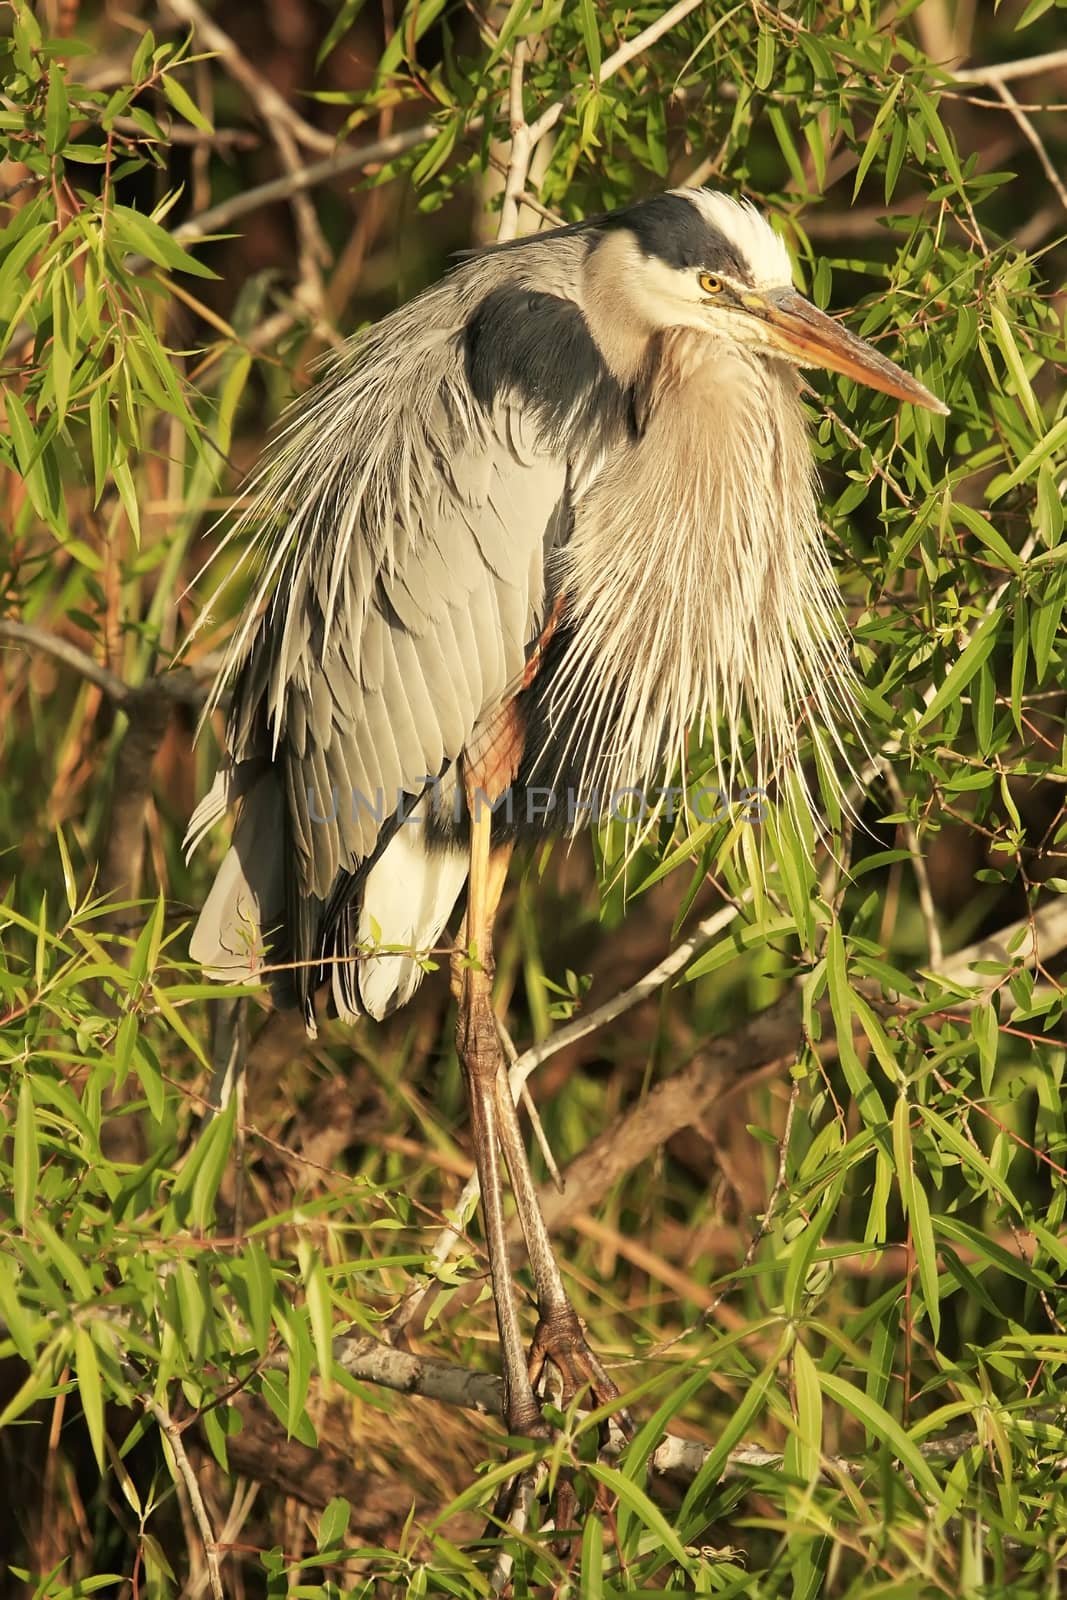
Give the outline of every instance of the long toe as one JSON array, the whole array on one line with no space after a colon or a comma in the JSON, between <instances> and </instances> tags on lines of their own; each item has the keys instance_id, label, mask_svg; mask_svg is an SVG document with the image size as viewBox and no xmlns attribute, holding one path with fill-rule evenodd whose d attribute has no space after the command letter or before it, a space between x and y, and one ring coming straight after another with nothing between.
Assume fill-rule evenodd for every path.
<instances>
[{"instance_id":1,"label":"long toe","mask_svg":"<svg viewBox=\"0 0 1067 1600\"><path fill-rule=\"evenodd\" d=\"M610 1405L620 1398L620 1391L590 1346L579 1318L571 1307L567 1306L541 1318L536 1329L530 1356L531 1377L539 1376L547 1359L556 1368L562 1379L562 1406L567 1407L582 1390L588 1390L596 1405ZM632 1420L624 1407L618 1407L614 1413L621 1429L630 1437L635 1432Z\"/></svg>"}]
</instances>

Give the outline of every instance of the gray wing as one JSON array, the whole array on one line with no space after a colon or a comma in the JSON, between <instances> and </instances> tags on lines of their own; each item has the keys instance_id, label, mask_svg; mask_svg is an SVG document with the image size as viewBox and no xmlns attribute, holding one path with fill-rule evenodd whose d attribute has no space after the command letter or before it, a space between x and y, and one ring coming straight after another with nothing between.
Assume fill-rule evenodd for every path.
<instances>
[{"instance_id":1,"label":"gray wing","mask_svg":"<svg viewBox=\"0 0 1067 1600\"><path fill-rule=\"evenodd\" d=\"M304 889L325 898L340 870L352 872L373 853L384 820L403 795L416 795L463 751L481 717L496 706L523 670L528 642L536 635L543 609L545 548L562 538L567 518L567 463L540 450L518 413L504 408L480 438L435 466L422 497L406 506L391 560L374 567L369 541L355 540L346 555L351 569L339 582L332 564L283 572L278 593L286 608L281 636L270 611L255 638L238 686L229 750L236 761L264 754L264 735L268 733L284 778L288 814Z\"/></svg>"},{"instance_id":2,"label":"gray wing","mask_svg":"<svg viewBox=\"0 0 1067 1600\"><path fill-rule=\"evenodd\" d=\"M282 923L287 951L298 960L312 958L351 896L352 880L387 846L399 794L416 795L462 752L480 722L519 680L545 609L546 553L569 537L574 482L584 488L609 442L574 424L595 385L607 381L575 303L497 282L516 265L474 262L370 331L301 408L266 466L253 516L267 510L280 531L231 654L236 671L224 768L189 825L192 844L236 800L243 799L230 853L205 906L191 945L193 957L215 972L234 971L234 939L248 925L254 972L263 929ZM580 386L562 406L555 394L573 372Z\"/></svg>"}]
</instances>

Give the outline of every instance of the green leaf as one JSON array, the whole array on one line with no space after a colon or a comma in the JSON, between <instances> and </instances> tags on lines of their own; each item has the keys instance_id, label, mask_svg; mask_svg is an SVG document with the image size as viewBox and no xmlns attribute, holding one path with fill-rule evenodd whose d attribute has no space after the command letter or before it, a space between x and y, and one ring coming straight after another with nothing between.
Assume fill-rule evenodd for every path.
<instances>
[{"instance_id":1,"label":"green leaf","mask_svg":"<svg viewBox=\"0 0 1067 1600\"><path fill-rule=\"evenodd\" d=\"M198 1138L175 1183L172 1198L180 1218L199 1228L205 1228L211 1219L216 1195L230 1155L235 1127L237 1100L235 1095L224 1110L216 1115Z\"/></svg>"},{"instance_id":2,"label":"green leaf","mask_svg":"<svg viewBox=\"0 0 1067 1600\"><path fill-rule=\"evenodd\" d=\"M165 73L161 80L161 87L168 102L178 114L194 127L209 134L214 132L212 125L173 73Z\"/></svg>"},{"instance_id":3,"label":"green leaf","mask_svg":"<svg viewBox=\"0 0 1067 1600\"><path fill-rule=\"evenodd\" d=\"M890 119L894 116L896 103L901 91L903 79L898 77L888 95L883 101L865 138L853 188L853 203L857 199L865 177L881 148Z\"/></svg>"},{"instance_id":4,"label":"green leaf","mask_svg":"<svg viewBox=\"0 0 1067 1600\"><path fill-rule=\"evenodd\" d=\"M757 56L755 74L755 86L761 92L766 91L773 82L776 50L776 42L774 34L768 27L761 27L757 42Z\"/></svg>"},{"instance_id":5,"label":"green leaf","mask_svg":"<svg viewBox=\"0 0 1067 1600\"><path fill-rule=\"evenodd\" d=\"M168 269L187 273L203 278L214 279L218 275L191 255L154 219L126 206L114 203L108 215L110 228L115 237L130 251L144 255L150 262Z\"/></svg>"},{"instance_id":6,"label":"green leaf","mask_svg":"<svg viewBox=\"0 0 1067 1600\"><path fill-rule=\"evenodd\" d=\"M998 476L993 479L987 492L987 497L991 504L1000 499L1008 492L1034 476L1036 468L1053 456L1059 454L1067 445L1067 416L1065 416L1028 452L1010 474Z\"/></svg>"},{"instance_id":7,"label":"green leaf","mask_svg":"<svg viewBox=\"0 0 1067 1600\"><path fill-rule=\"evenodd\" d=\"M884 1441L901 1465L910 1473L919 1489L936 1503L940 1492L937 1479L915 1443L889 1413L851 1383L833 1373L823 1371L820 1375L820 1384L824 1398L835 1402L863 1423L873 1437Z\"/></svg>"},{"instance_id":8,"label":"green leaf","mask_svg":"<svg viewBox=\"0 0 1067 1600\"><path fill-rule=\"evenodd\" d=\"M616 1469L600 1462L586 1463L584 1470L610 1490L638 1521L652 1533L672 1559L689 1574L693 1573L695 1564L688 1555L677 1534L659 1509L636 1483Z\"/></svg>"},{"instance_id":9,"label":"green leaf","mask_svg":"<svg viewBox=\"0 0 1067 1600\"><path fill-rule=\"evenodd\" d=\"M74 1361L80 1399L94 1454L101 1474L105 1469L104 1398L99 1363L91 1335L85 1325L77 1324L74 1333Z\"/></svg>"},{"instance_id":10,"label":"green leaf","mask_svg":"<svg viewBox=\"0 0 1067 1600\"><path fill-rule=\"evenodd\" d=\"M45 114L45 148L48 155L56 157L63 149L70 129L70 113L64 73L59 64L53 64L50 68Z\"/></svg>"},{"instance_id":11,"label":"green leaf","mask_svg":"<svg viewBox=\"0 0 1067 1600\"><path fill-rule=\"evenodd\" d=\"M307 1304L317 1362L324 1393L329 1393L333 1368L332 1345L332 1319L333 1303L325 1268L320 1256L316 1250L312 1255L305 1281Z\"/></svg>"},{"instance_id":12,"label":"green leaf","mask_svg":"<svg viewBox=\"0 0 1067 1600\"><path fill-rule=\"evenodd\" d=\"M821 1472L823 1409L819 1373L811 1356L801 1341L797 1340L792 1349L793 1378L796 1401L796 1432L791 1439L789 1453L794 1458L786 1465L795 1470L805 1484L814 1484Z\"/></svg>"},{"instance_id":13,"label":"green leaf","mask_svg":"<svg viewBox=\"0 0 1067 1600\"><path fill-rule=\"evenodd\" d=\"M924 728L956 700L994 648L1004 617L1003 611L997 609L985 616L973 633L962 653L954 663L915 728L916 733Z\"/></svg>"},{"instance_id":14,"label":"green leaf","mask_svg":"<svg viewBox=\"0 0 1067 1600\"><path fill-rule=\"evenodd\" d=\"M829 930L826 951L827 984L833 1017L839 1057L846 1080L863 1120L871 1127L883 1127L888 1119L881 1096L859 1059L853 1039L853 998L847 975L847 965L843 938L839 924L833 923Z\"/></svg>"},{"instance_id":15,"label":"green leaf","mask_svg":"<svg viewBox=\"0 0 1067 1600\"><path fill-rule=\"evenodd\" d=\"M578 0L577 11L579 24L593 82L598 83L602 60L598 10L594 0Z\"/></svg>"},{"instance_id":16,"label":"green leaf","mask_svg":"<svg viewBox=\"0 0 1067 1600\"><path fill-rule=\"evenodd\" d=\"M329 1501L320 1516L317 1546L319 1551L337 1550L344 1547L351 1514L350 1502L341 1497L335 1497Z\"/></svg>"},{"instance_id":17,"label":"green leaf","mask_svg":"<svg viewBox=\"0 0 1067 1600\"><path fill-rule=\"evenodd\" d=\"M265 1251L256 1242L250 1242L244 1250L243 1259L246 1268L244 1278L248 1294L252 1338L257 1352L266 1354L269 1342L274 1291L274 1279L270 1260Z\"/></svg>"},{"instance_id":18,"label":"green leaf","mask_svg":"<svg viewBox=\"0 0 1067 1600\"><path fill-rule=\"evenodd\" d=\"M28 1076L24 1076L20 1085L15 1130L14 1153L14 1206L16 1220L24 1230L28 1227L35 1207L39 1174L39 1158L35 1106L32 1087Z\"/></svg>"}]
</instances>

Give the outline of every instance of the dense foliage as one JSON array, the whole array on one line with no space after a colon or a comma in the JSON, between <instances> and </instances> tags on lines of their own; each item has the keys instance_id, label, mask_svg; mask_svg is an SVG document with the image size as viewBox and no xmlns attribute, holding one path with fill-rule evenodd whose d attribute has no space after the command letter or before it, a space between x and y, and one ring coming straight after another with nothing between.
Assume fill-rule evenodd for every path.
<instances>
[{"instance_id":1,"label":"dense foliage","mask_svg":"<svg viewBox=\"0 0 1067 1600\"><path fill-rule=\"evenodd\" d=\"M239 2L208 18L194 0L10 5L2 12L0 331L3 364L0 863L1 1443L10 1592L168 1596L225 1593L480 1596L509 1581L515 1594L1052 1595L1067 1547L1064 1040L1065 850L1064 246L1062 4L849 0L645 5ZM757 199L788 241L801 285L947 400L945 419L817 374L809 398L825 522L863 678L862 731L842 731L843 804L822 774L823 816L785 805L661 833L620 875L618 836L519 862L501 917L497 993L520 1049L593 1012L677 949L677 958L598 1031L572 1030L530 1083L568 1191L547 1197L576 1299L640 1426L623 1455L597 1460L593 1424L564 1417L527 1530L482 1531L509 1462L497 1422L375 1383L372 1340L419 1273L430 1282L411 1345L469 1369L495 1370L495 1332L478 1226L453 1210L469 1164L446 973L432 973L414 1006L380 1028L304 1030L255 999L248 1014L185 961L188 927L224 841L187 865L180 836L213 767L215 729L192 741L207 679L248 583L239 575L174 666L213 585L200 571L226 530L242 479L288 394L314 381L313 357L430 281L453 250L490 237L510 161L519 41L526 122L561 107L533 152L523 230L605 209L668 184L703 181ZM668 1429L708 1444L699 1468L668 1478L649 1459ZM245 1087L212 1119L212 1085L235 1054ZM446 1261L430 1255L447 1216L462 1240ZM573 1516L573 1539L541 1529L552 1506Z\"/></svg>"}]
</instances>

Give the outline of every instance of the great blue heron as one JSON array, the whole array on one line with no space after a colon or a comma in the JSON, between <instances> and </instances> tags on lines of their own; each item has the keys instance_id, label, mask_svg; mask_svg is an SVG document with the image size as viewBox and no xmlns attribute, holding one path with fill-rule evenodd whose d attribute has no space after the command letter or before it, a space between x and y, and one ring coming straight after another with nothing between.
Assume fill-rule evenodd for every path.
<instances>
[{"instance_id":1,"label":"great blue heron","mask_svg":"<svg viewBox=\"0 0 1067 1600\"><path fill-rule=\"evenodd\" d=\"M515 1434L544 1431L518 1324L508 1260L498 1155L504 1152L535 1278L539 1316L530 1367L553 1360L568 1395L587 1382L602 1402L618 1394L587 1345L549 1244L505 1075L491 997L492 923L516 832L578 825L608 797L678 765L690 726L707 724L715 751L734 747L745 718L770 772L797 764L799 720L830 728L850 702L850 669L831 571L819 533L797 368L822 366L938 413L946 409L920 383L794 292L786 247L756 209L715 192L683 188L582 223L482 252L356 339L294 413L256 481L252 518L267 557L217 687L232 683L225 762L189 826L192 841L240 801L232 842L193 934L192 955L213 975L234 980L269 964L276 998L300 1006L313 1029L315 992L326 982L341 1017L382 1016L409 999L466 883L466 916L453 977L502 1355L506 1423Z\"/></svg>"}]
</instances>

